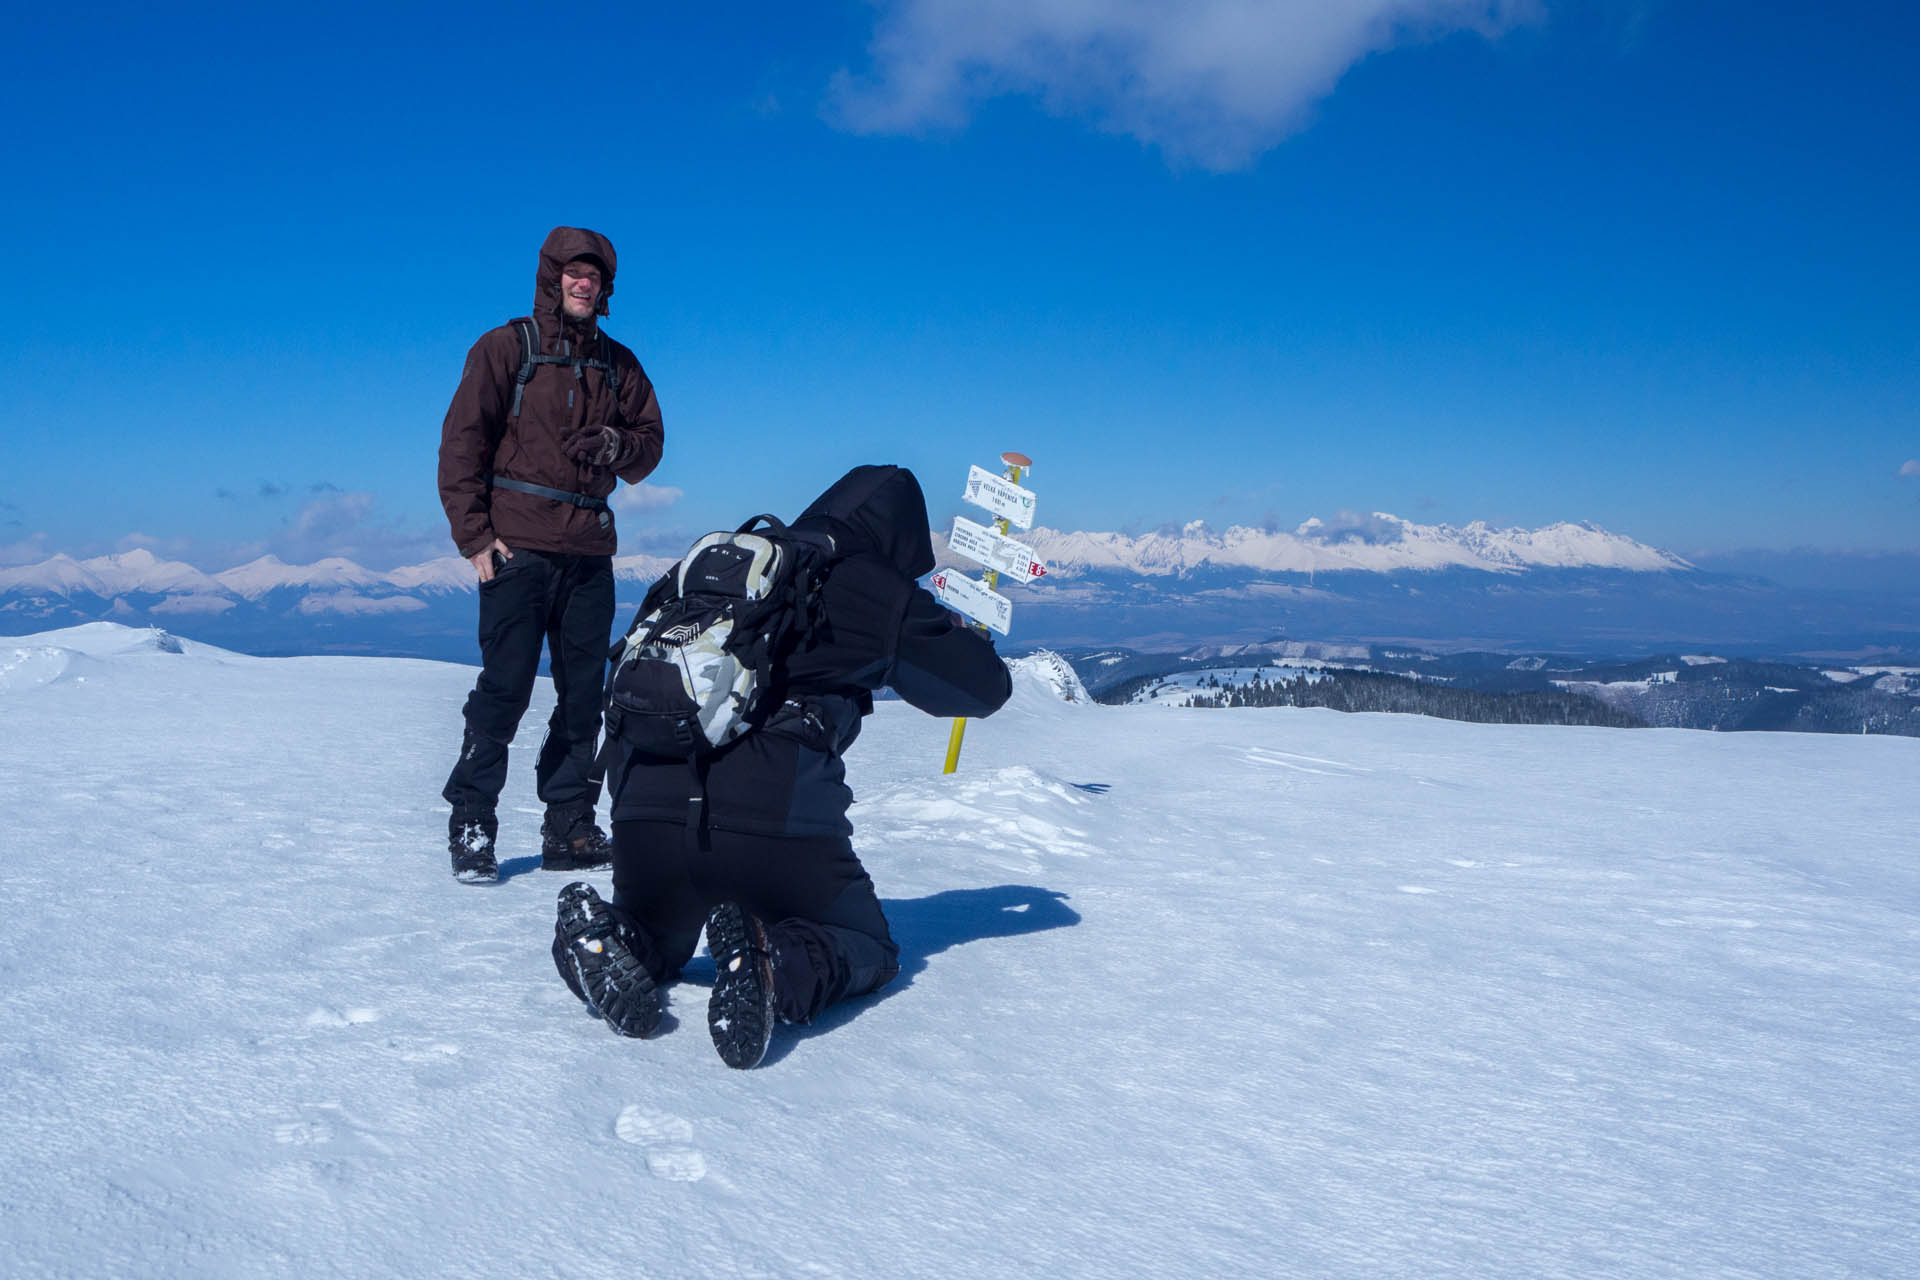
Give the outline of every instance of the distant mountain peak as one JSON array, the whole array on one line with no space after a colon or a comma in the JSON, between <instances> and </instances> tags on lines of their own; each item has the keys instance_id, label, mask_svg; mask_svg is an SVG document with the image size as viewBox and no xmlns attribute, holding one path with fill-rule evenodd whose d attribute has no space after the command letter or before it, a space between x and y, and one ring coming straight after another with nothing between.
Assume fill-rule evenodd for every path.
<instances>
[{"instance_id":1,"label":"distant mountain peak","mask_svg":"<svg viewBox=\"0 0 1920 1280\"><path fill-rule=\"evenodd\" d=\"M217 581L187 563L162 559L145 547L80 561L60 553L41 563L0 571L0 591L43 591L69 599L76 594L90 594L108 599L132 592L162 594L219 591Z\"/></svg>"},{"instance_id":2,"label":"distant mountain peak","mask_svg":"<svg viewBox=\"0 0 1920 1280\"><path fill-rule=\"evenodd\" d=\"M1332 521L1311 517L1291 532L1236 525L1216 534L1202 521L1188 522L1177 534L1161 531L1137 535L1034 529L1026 538L1054 574L1069 577L1090 571L1122 571L1148 575L1184 575L1207 566L1282 573L1435 571L1455 568L1514 574L1537 568L1588 568L1638 572L1681 572L1693 567L1683 559L1588 522L1560 522L1538 529L1497 529L1479 520L1465 526L1421 525L1389 513L1374 512L1363 517L1350 514Z\"/></svg>"}]
</instances>

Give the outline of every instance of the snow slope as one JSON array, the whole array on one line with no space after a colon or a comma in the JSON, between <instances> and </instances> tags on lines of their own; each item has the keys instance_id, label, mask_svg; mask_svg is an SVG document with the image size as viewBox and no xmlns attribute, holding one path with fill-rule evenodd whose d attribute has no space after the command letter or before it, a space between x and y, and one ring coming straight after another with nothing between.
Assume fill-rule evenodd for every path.
<instances>
[{"instance_id":1,"label":"snow slope","mask_svg":"<svg viewBox=\"0 0 1920 1280\"><path fill-rule=\"evenodd\" d=\"M1920 1101L1911 1070L1920 1010L1919 740L1520 727L1299 710L1193 711L1063 704L1034 669L1002 715L969 724L960 773L939 775L948 725L883 702L850 758L860 845L904 946L904 974L888 992L781 1035L761 1070L730 1072L703 1030L706 962L671 996L669 1032L644 1044L615 1038L566 994L546 955L559 876L540 872L529 765L552 694L541 685L502 814L507 880L495 889L458 886L446 872L438 794L472 669L396 658L245 659L107 626L0 642L0 667L34 674L1 684L0 1225L8 1276L1768 1276L1920 1275Z\"/></svg>"}]
</instances>

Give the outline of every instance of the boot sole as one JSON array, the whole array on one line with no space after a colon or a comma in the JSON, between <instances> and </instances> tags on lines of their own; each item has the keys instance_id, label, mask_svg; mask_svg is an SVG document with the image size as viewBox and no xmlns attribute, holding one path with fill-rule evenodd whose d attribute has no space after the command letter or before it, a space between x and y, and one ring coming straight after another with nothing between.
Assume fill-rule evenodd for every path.
<instances>
[{"instance_id":1,"label":"boot sole","mask_svg":"<svg viewBox=\"0 0 1920 1280\"><path fill-rule=\"evenodd\" d=\"M662 1015L657 988L650 974L622 941L605 905L589 886L577 882L562 889L559 902L559 926L567 940L567 956L590 1008L616 1033L631 1038L645 1038L657 1028Z\"/></svg>"},{"instance_id":2,"label":"boot sole","mask_svg":"<svg viewBox=\"0 0 1920 1280\"><path fill-rule=\"evenodd\" d=\"M734 903L724 903L714 909L706 924L708 948L716 964L716 981L708 1005L709 1032L719 1057L731 1068L748 1070L764 1059L775 1021L775 994L770 947L763 923Z\"/></svg>"},{"instance_id":3,"label":"boot sole","mask_svg":"<svg viewBox=\"0 0 1920 1280\"><path fill-rule=\"evenodd\" d=\"M488 858L483 861L475 859L463 865L462 860L463 855L471 859L472 855L462 851L453 854L452 874L457 881L468 884L498 883L498 866L494 859Z\"/></svg>"}]
</instances>

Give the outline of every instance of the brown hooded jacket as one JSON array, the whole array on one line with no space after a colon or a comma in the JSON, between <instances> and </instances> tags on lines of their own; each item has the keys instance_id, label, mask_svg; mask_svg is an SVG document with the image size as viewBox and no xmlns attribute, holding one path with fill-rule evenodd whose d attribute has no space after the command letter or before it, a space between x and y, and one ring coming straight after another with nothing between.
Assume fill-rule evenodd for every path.
<instances>
[{"instance_id":1,"label":"brown hooded jacket","mask_svg":"<svg viewBox=\"0 0 1920 1280\"><path fill-rule=\"evenodd\" d=\"M518 418L510 418L515 381L523 356L519 331L510 323L488 331L473 345L443 424L438 471L439 490L456 546L466 558L485 550L496 536L509 546L572 554L613 554L618 543L611 514L488 484L490 474L602 500L615 490L615 477L636 485L656 468L664 448L661 417L653 386L631 350L609 337L605 352L618 373L618 403L602 370L538 364L523 392ZM577 258L595 258L603 267L603 290L597 310L604 317L614 286L616 260L611 242L591 231L561 226L550 233L540 251L533 312L543 354L591 359L602 354L596 316L580 323L566 316L561 304L560 277L562 265ZM629 454L617 471L576 464L561 446L577 428L602 425L615 427L629 437Z\"/></svg>"}]
</instances>

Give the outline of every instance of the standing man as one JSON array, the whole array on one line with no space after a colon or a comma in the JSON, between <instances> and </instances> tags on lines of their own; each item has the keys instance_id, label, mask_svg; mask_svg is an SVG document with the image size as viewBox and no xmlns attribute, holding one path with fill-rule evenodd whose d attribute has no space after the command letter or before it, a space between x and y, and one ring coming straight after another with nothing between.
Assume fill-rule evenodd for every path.
<instances>
[{"instance_id":1,"label":"standing man","mask_svg":"<svg viewBox=\"0 0 1920 1280\"><path fill-rule=\"evenodd\" d=\"M532 315L488 331L473 346L443 425L437 481L454 542L478 573L481 674L465 705L464 742L442 794L452 807L448 844L455 878L474 884L496 881L496 805L506 777L509 745L530 699L545 642L557 701L535 768L538 795L547 806L542 829L542 866L577 871L608 865L611 846L594 819L601 783L594 770L606 661L615 605L611 558L618 542L607 500L618 479L637 484L655 469L664 448L661 416L652 384L633 353L598 328L614 286L616 259L611 242L593 231L558 226L540 248Z\"/></svg>"}]
</instances>

